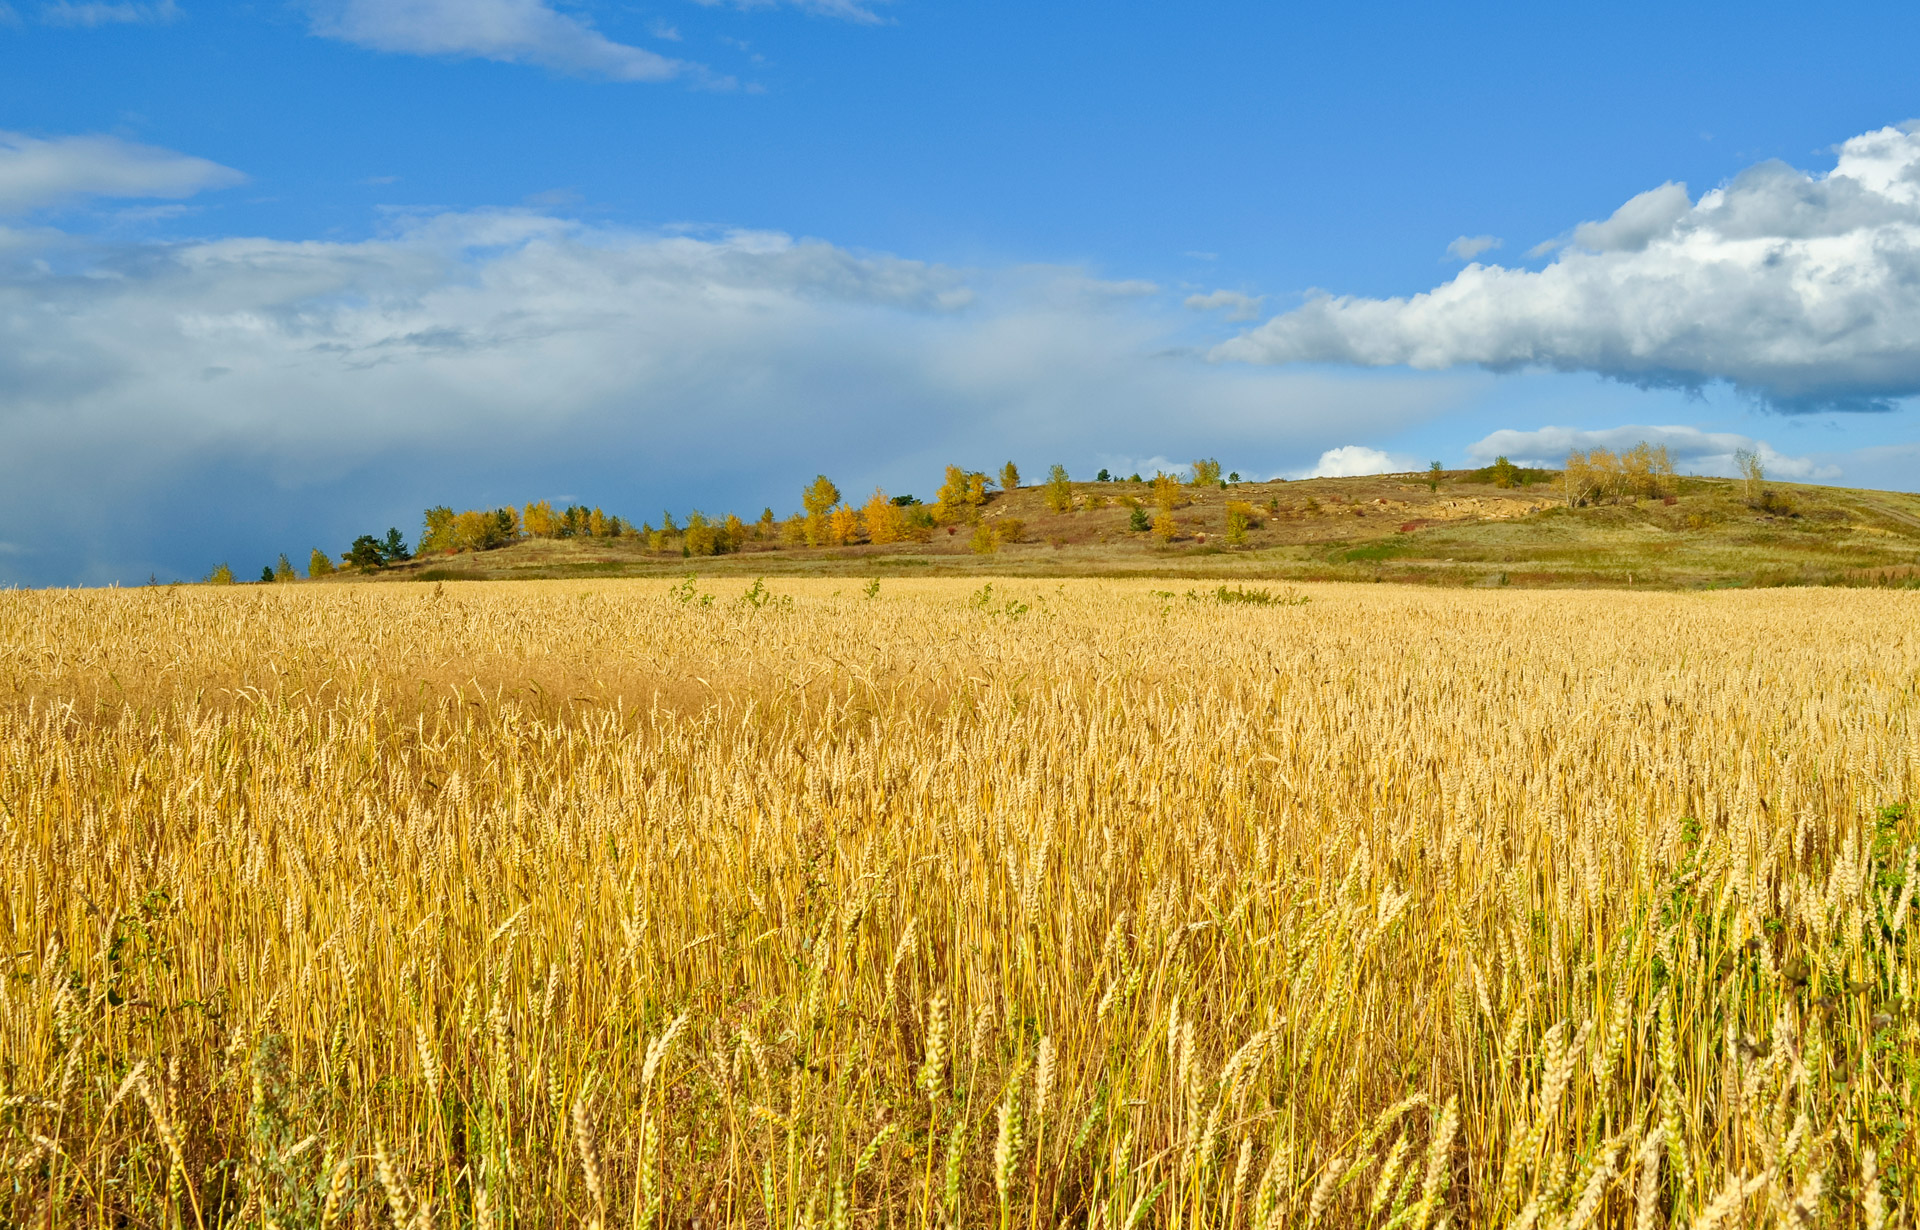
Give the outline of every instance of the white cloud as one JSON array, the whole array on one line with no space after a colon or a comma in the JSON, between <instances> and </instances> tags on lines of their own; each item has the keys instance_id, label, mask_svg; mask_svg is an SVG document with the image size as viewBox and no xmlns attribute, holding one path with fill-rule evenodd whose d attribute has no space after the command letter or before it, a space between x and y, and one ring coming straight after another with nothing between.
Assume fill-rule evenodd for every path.
<instances>
[{"instance_id":1,"label":"white cloud","mask_svg":"<svg viewBox=\"0 0 1920 1230\"><path fill-rule=\"evenodd\" d=\"M1447 247L1448 255L1460 261L1471 261L1484 252L1500 248L1504 243L1501 239L1492 235L1469 236L1462 235L1453 240Z\"/></svg>"},{"instance_id":2,"label":"white cloud","mask_svg":"<svg viewBox=\"0 0 1920 1230\"><path fill-rule=\"evenodd\" d=\"M580 18L556 11L546 0L311 0L314 33L382 51L481 59L537 65L559 71L626 81L662 81L703 71L696 66L606 38Z\"/></svg>"},{"instance_id":3,"label":"white cloud","mask_svg":"<svg viewBox=\"0 0 1920 1230\"><path fill-rule=\"evenodd\" d=\"M174 0L160 0L156 3L105 3L93 2L73 3L67 0L43 7L38 17L47 25L89 28L120 24L164 24L178 19L182 14Z\"/></svg>"},{"instance_id":4,"label":"white cloud","mask_svg":"<svg viewBox=\"0 0 1920 1230\"><path fill-rule=\"evenodd\" d=\"M1473 264L1444 285L1409 298L1318 297L1216 348L1214 357L1262 363L1313 361L1435 369L1474 364L1501 371L1529 366L1596 373L1646 387L1699 387L1722 380L1780 410L1879 409L1920 392L1920 122L1864 134L1843 143L1831 173L1809 174L1776 162L1761 163L1691 203L1683 186L1671 183L1634 197L1604 222L1581 224L1553 262L1539 271Z\"/></svg>"},{"instance_id":5,"label":"white cloud","mask_svg":"<svg viewBox=\"0 0 1920 1230\"><path fill-rule=\"evenodd\" d=\"M1767 442L1737 433L1707 432L1691 426L1663 426L1624 426L1600 431L1551 426L1529 431L1499 430L1467 447L1468 456L1483 466L1504 455L1517 464L1559 468L1572 450L1588 451L1600 447L1619 453L1641 442L1664 447L1680 472L1719 476L1737 475L1733 454L1742 448L1759 454L1768 473L1784 480L1821 482L1841 477L1842 468L1819 458L1784 454Z\"/></svg>"},{"instance_id":6,"label":"white cloud","mask_svg":"<svg viewBox=\"0 0 1920 1230\"><path fill-rule=\"evenodd\" d=\"M1414 467L1410 461L1367 446L1347 445L1325 450L1312 468L1293 475L1299 478L1332 478L1365 476L1406 471Z\"/></svg>"},{"instance_id":7,"label":"white cloud","mask_svg":"<svg viewBox=\"0 0 1920 1230\"><path fill-rule=\"evenodd\" d=\"M245 175L207 160L106 136L75 136L41 139L0 131L0 216L20 213L84 196L132 198L178 198L243 182Z\"/></svg>"},{"instance_id":8,"label":"white cloud","mask_svg":"<svg viewBox=\"0 0 1920 1230\"><path fill-rule=\"evenodd\" d=\"M1223 310L1225 319L1235 322L1252 320L1258 317L1264 296L1250 296L1240 292L1222 289L1206 294L1194 294L1184 300L1184 306L1195 311L1206 311Z\"/></svg>"},{"instance_id":9,"label":"white cloud","mask_svg":"<svg viewBox=\"0 0 1920 1230\"><path fill-rule=\"evenodd\" d=\"M527 499L529 491L577 490L635 517L672 505L758 507L823 467L847 490L931 491L943 464L1064 463L1090 475L1094 456L1216 455L1232 469L1274 468L1338 442L1329 432L1395 432L1455 405L1483 380L1221 367L1182 351L1187 314L1166 294L1070 268L957 269L761 232L633 232L511 211L418 217L379 239L348 243L249 239L114 243L38 229L0 232L0 525L60 526L0 568L0 583L196 574L258 536L277 553L340 518L402 524L427 503ZM298 511L288 542L269 536Z\"/></svg>"},{"instance_id":10,"label":"white cloud","mask_svg":"<svg viewBox=\"0 0 1920 1230\"><path fill-rule=\"evenodd\" d=\"M781 7L790 7L819 15L866 23L876 23L882 20L872 5L888 0L796 0L697 0L708 7L732 7L745 10Z\"/></svg>"},{"instance_id":11,"label":"white cloud","mask_svg":"<svg viewBox=\"0 0 1920 1230\"><path fill-rule=\"evenodd\" d=\"M1149 480L1159 473L1174 474L1191 474L1191 463L1177 463L1162 455L1157 454L1147 457L1122 456L1104 453L1099 453L1095 459L1098 468L1107 469L1112 477L1123 479L1137 473Z\"/></svg>"}]
</instances>

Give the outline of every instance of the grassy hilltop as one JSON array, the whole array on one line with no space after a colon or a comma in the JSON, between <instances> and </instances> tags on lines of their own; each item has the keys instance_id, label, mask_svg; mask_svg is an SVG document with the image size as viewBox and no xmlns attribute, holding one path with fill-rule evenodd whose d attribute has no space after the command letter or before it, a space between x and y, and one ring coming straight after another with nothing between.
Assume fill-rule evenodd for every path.
<instances>
[{"instance_id":1,"label":"grassy hilltop","mask_svg":"<svg viewBox=\"0 0 1920 1230\"><path fill-rule=\"evenodd\" d=\"M454 580L702 573L757 575L898 575L1163 576L1177 578L1392 581L1453 586L1614 586L1684 588L1728 586L1920 584L1920 495L1772 482L1757 494L1739 481L1688 477L1670 480L1663 497L1570 506L1552 479L1500 488L1481 471L1448 473L1431 489L1425 474L1179 487L1170 539L1139 525L1134 508L1158 516L1151 482L1071 483L1072 511L1054 511L1044 485L986 493L975 524L935 526L919 540L812 548L783 542L775 535L744 541L736 552L710 557L685 557L677 540L651 544L645 536L526 539L485 552L433 553L371 573L346 574L340 579ZM1252 509L1241 544L1227 542L1229 504Z\"/></svg>"}]
</instances>

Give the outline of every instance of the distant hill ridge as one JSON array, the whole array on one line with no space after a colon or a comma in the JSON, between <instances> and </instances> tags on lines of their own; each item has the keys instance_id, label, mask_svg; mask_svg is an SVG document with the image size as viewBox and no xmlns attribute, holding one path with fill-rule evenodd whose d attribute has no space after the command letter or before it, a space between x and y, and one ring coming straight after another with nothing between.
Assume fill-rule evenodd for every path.
<instances>
[{"instance_id":1,"label":"distant hill ridge","mask_svg":"<svg viewBox=\"0 0 1920 1230\"><path fill-rule=\"evenodd\" d=\"M636 526L593 509L430 510L420 551L409 554L400 535L362 537L330 576L316 550L313 580L382 582L704 574L1140 576L1409 582L1448 585L1687 587L1806 585L1920 586L1920 495L1800 484L1666 475L1649 482L1591 485L1585 474L1515 468L1253 483L1216 476L1072 482L1058 468L1046 483L1005 485L955 466L930 501L879 493L853 506L823 477L802 492L803 511L781 520L769 509L754 521L700 516ZM292 580L285 556L278 574Z\"/></svg>"}]
</instances>

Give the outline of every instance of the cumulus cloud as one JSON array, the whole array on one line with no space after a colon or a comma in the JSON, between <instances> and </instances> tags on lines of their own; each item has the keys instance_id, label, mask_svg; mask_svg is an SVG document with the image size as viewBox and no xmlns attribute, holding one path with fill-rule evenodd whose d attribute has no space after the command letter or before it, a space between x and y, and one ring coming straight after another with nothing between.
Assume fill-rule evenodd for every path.
<instances>
[{"instance_id":1,"label":"cumulus cloud","mask_svg":"<svg viewBox=\"0 0 1920 1230\"><path fill-rule=\"evenodd\" d=\"M1314 466L1294 476L1301 478L1332 478L1366 476L1406 471L1412 467L1410 462L1374 448L1358 445L1345 445L1324 451Z\"/></svg>"},{"instance_id":2,"label":"cumulus cloud","mask_svg":"<svg viewBox=\"0 0 1920 1230\"><path fill-rule=\"evenodd\" d=\"M0 232L0 525L57 527L0 564L0 584L202 574L215 559L299 548L414 520L427 503L514 501L571 491L637 518L693 504L752 512L825 467L846 490L928 491L945 463L1063 462L1090 473L1096 449L1134 456L1218 454L1235 468L1280 465L1330 446L1329 431L1396 431L1458 403L1470 381L1209 365L1176 345L1188 326L1176 301L1072 268L958 269L757 231L626 231L519 211L419 216L385 236L352 243L250 239L116 243L36 229Z\"/></svg>"},{"instance_id":3,"label":"cumulus cloud","mask_svg":"<svg viewBox=\"0 0 1920 1230\"><path fill-rule=\"evenodd\" d=\"M91 2L77 3L61 0L61 2L44 6L39 15L41 21L49 25L88 28L124 24L161 24L177 20L182 13L173 0L160 0L156 3L107 3Z\"/></svg>"},{"instance_id":4,"label":"cumulus cloud","mask_svg":"<svg viewBox=\"0 0 1920 1230\"><path fill-rule=\"evenodd\" d=\"M381 51L531 64L569 73L627 81L662 81L701 71L693 65L606 38L583 19L557 11L545 0L312 0L314 33Z\"/></svg>"},{"instance_id":5,"label":"cumulus cloud","mask_svg":"<svg viewBox=\"0 0 1920 1230\"><path fill-rule=\"evenodd\" d=\"M1102 453L1096 455L1095 461L1100 468L1108 469L1110 475L1123 478L1137 473L1149 479L1158 474L1191 474L1191 463L1177 463L1160 454L1144 457L1122 456Z\"/></svg>"},{"instance_id":6,"label":"cumulus cloud","mask_svg":"<svg viewBox=\"0 0 1920 1230\"><path fill-rule=\"evenodd\" d=\"M1468 447L1468 456L1483 466L1504 455L1517 464L1559 468L1570 451L1603 448L1619 453L1641 442L1665 447L1678 470L1688 473L1728 477L1738 474L1733 454L1738 450L1751 450L1760 456L1768 473L1782 479L1818 482L1841 477L1841 467L1813 457L1783 454L1766 441L1735 433L1710 432L1689 426L1624 426L1601 430L1549 427L1526 431L1508 429L1494 432Z\"/></svg>"},{"instance_id":7,"label":"cumulus cloud","mask_svg":"<svg viewBox=\"0 0 1920 1230\"><path fill-rule=\"evenodd\" d=\"M1920 393L1920 122L1865 133L1842 144L1832 172L1812 174L1776 161L1762 163L1693 201L1680 184L1666 184L1632 198L1605 221L1577 225L1550 265L1537 271L1471 264L1447 284L1408 298L1317 297L1216 348L1215 358L1262 363L1313 361L1438 369L1468 364L1504 371L1529 366L1594 373L1645 387L1699 388L1723 381L1779 411L1875 410Z\"/></svg>"},{"instance_id":8,"label":"cumulus cloud","mask_svg":"<svg viewBox=\"0 0 1920 1230\"><path fill-rule=\"evenodd\" d=\"M1501 247L1504 241L1491 235L1469 236L1463 235L1452 241L1447 248L1448 255L1460 261L1471 261L1483 253Z\"/></svg>"},{"instance_id":9,"label":"cumulus cloud","mask_svg":"<svg viewBox=\"0 0 1920 1230\"><path fill-rule=\"evenodd\" d=\"M85 196L132 198L179 198L245 181L244 174L207 160L107 136L70 136L42 140L16 133L0 132L0 216L21 213Z\"/></svg>"},{"instance_id":10,"label":"cumulus cloud","mask_svg":"<svg viewBox=\"0 0 1920 1230\"><path fill-rule=\"evenodd\" d=\"M1226 320L1237 322L1252 320L1258 317L1264 296L1250 296L1240 292L1222 289L1205 294L1194 294L1184 299L1184 306L1195 311L1222 311Z\"/></svg>"}]
</instances>

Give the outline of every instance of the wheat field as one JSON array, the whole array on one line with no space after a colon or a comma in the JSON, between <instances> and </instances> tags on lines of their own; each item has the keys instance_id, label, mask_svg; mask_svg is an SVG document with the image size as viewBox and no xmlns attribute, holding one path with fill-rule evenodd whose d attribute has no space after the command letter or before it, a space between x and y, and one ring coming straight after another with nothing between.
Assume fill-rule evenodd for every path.
<instances>
[{"instance_id":1,"label":"wheat field","mask_svg":"<svg viewBox=\"0 0 1920 1230\"><path fill-rule=\"evenodd\" d=\"M1918 1195L1914 790L1920 779L1920 594L1865 591L1669 594L1465 592L1333 585L1249 595L1131 582L698 581L163 589L0 593L0 1224L40 1227L1103 1227L1913 1227Z\"/></svg>"}]
</instances>

